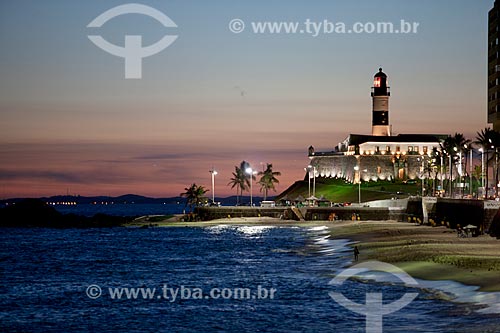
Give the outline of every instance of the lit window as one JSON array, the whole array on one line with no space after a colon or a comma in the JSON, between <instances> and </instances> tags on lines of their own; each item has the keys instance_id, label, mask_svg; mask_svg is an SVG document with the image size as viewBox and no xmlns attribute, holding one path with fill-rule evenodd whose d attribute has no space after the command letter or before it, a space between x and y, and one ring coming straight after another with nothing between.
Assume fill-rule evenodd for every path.
<instances>
[{"instance_id":1,"label":"lit window","mask_svg":"<svg viewBox=\"0 0 500 333\"><path fill-rule=\"evenodd\" d=\"M390 148L390 146L386 146L386 150L388 153L391 149Z\"/></svg>"},{"instance_id":2,"label":"lit window","mask_svg":"<svg viewBox=\"0 0 500 333\"><path fill-rule=\"evenodd\" d=\"M428 147L426 146L424 146L423 149L424 154L427 154L428 150Z\"/></svg>"},{"instance_id":3,"label":"lit window","mask_svg":"<svg viewBox=\"0 0 500 333\"><path fill-rule=\"evenodd\" d=\"M414 151L418 153L419 152L419 148L420 147L416 146L414 147Z\"/></svg>"},{"instance_id":4,"label":"lit window","mask_svg":"<svg viewBox=\"0 0 500 333\"><path fill-rule=\"evenodd\" d=\"M408 147L408 152L412 152L413 151L413 147L411 146Z\"/></svg>"},{"instance_id":5,"label":"lit window","mask_svg":"<svg viewBox=\"0 0 500 333\"><path fill-rule=\"evenodd\" d=\"M378 88L381 87L381 79L380 77L376 77L374 80L374 87Z\"/></svg>"}]
</instances>

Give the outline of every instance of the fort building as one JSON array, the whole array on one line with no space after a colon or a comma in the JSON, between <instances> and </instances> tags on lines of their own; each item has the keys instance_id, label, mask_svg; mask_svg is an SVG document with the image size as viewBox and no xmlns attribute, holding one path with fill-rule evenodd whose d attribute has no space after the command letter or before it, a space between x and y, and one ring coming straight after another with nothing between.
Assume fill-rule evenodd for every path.
<instances>
[{"instance_id":1,"label":"fort building","mask_svg":"<svg viewBox=\"0 0 500 333\"><path fill-rule=\"evenodd\" d=\"M439 179L446 177L445 171L435 165L443 165L442 158L448 158L441 153L440 144L449 136L440 134L403 134L393 135L389 117L389 109L390 89L387 76L380 67L379 72L375 74L371 93L372 101L372 128L371 135L357 134L349 134L345 140L340 143L329 152L316 152L313 146L309 147L310 170L314 172L316 177L340 178L351 182L387 180L409 180L430 178ZM452 170L452 179L455 175L456 170Z\"/></svg>"}]
</instances>

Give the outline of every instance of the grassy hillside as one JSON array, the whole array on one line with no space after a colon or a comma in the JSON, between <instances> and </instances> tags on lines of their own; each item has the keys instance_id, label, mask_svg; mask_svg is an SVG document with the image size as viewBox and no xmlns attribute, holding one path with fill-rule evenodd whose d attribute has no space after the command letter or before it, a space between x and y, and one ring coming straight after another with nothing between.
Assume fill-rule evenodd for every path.
<instances>
[{"instance_id":1,"label":"grassy hillside","mask_svg":"<svg viewBox=\"0 0 500 333\"><path fill-rule=\"evenodd\" d=\"M363 182L361 185L361 202L385 199L390 199L394 197L401 198L419 194L421 190L420 184L407 184L400 182L388 182L381 181L377 182ZM316 197L324 196L327 199L333 202L358 202L358 184L347 183L343 180L326 178L318 178L316 181ZM308 198L308 181L297 181L281 194L277 196L276 201L284 197L292 200L300 196ZM312 181L311 183L311 192L312 190Z\"/></svg>"}]
</instances>

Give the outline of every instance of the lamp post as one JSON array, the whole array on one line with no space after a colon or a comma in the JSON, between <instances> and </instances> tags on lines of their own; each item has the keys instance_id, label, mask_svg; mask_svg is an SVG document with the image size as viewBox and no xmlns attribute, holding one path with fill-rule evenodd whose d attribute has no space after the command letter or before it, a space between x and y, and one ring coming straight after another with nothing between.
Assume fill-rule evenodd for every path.
<instances>
[{"instance_id":1,"label":"lamp post","mask_svg":"<svg viewBox=\"0 0 500 333\"><path fill-rule=\"evenodd\" d=\"M495 178L495 195L493 196L497 197L498 195L498 172L498 152L496 147L492 144L491 147L491 148L494 152L495 162L494 166L493 175ZM489 142L492 143L492 139L489 139ZM489 185L487 184L486 184L487 186Z\"/></svg>"},{"instance_id":2,"label":"lamp post","mask_svg":"<svg viewBox=\"0 0 500 333\"><path fill-rule=\"evenodd\" d=\"M443 163L444 163L443 158L443 154L441 151L440 156L440 179L441 191L443 191L442 193L444 194L444 181L443 172L444 168Z\"/></svg>"},{"instance_id":3,"label":"lamp post","mask_svg":"<svg viewBox=\"0 0 500 333\"><path fill-rule=\"evenodd\" d=\"M485 188L484 187L484 178L485 174L484 165L484 149L481 147L479 150L480 153L481 151L481 187Z\"/></svg>"},{"instance_id":4,"label":"lamp post","mask_svg":"<svg viewBox=\"0 0 500 333\"><path fill-rule=\"evenodd\" d=\"M449 167L450 171L449 184L449 196L450 198L454 197L452 195L452 154L449 154Z\"/></svg>"},{"instance_id":5,"label":"lamp post","mask_svg":"<svg viewBox=\"0 0 500 333\"><path fill-rule=\"evenodd\" d=\"M358 189L358 204L361 204L361 192L360 188L361 182L361 172L367 172L367 170L368 169L360 170L359 166L355 166L354 169L354 170L359 172Z\"/></svg>"},{"instance_id":6,"label":"lamp post","mask_svg":"<svg viewBox=\"0 0 500 333\"><path fill-rule=\"evenodd\" d=\"M316 175L316 167L311 165L308 165L309 175L309 183L310 181L310 175L311 169L313 172L313 190L312 194L315 198L316 188L316 181L315 183ZM308 196L311 197L311 195ZM310 190L309 193L310 195Z\"/></svg>"},{"instance_id":7,"label":"lamp post","mask_svg":"<svg viewBox=\"0 0 500 333\"><path fill-rule=\"evenodd\" d=\"M215 177L218 173L214 168L213 166L211 170L209 170L209 171L211 175L212 193L212 203L215 204L215 189L214 191L215 184L214 179Z\"/></svg>"},{"instance_id":8,"label":"lamp post","mask_svg":"<svg viewBox=\"0 0 500 333\"><path fill-rule=\"evenodd\" d=\"M489 179L488 161L488 150L491 148L489 147L488 146L486 153L486 173L485 190L485 199L488 199L488 195ZM488 139L490 146L492 143L492 142L491 138L489 139ZM492 145L491 147L493 147Z\"/></svg>"},{"instance_id":9,"label":"lamp post","mask_svg":"<svg viewBox=\"0 0 500 333\"><path fill-rule=\"evenodd\" d=\"M498 198L498 186L499 188L498 181L498 147L492 146L490 147L495 149L495 184L497 184L497 185L495 189L495 198Z\"/></svg>"},{"instance_id":10,"label":"lamp post","mask_svg":"<svg viewBox=\"0 0 500 333\"><path fill-rule=\"evenodd\" d=\"M424 158L422 154L421 167L420 169L421 173L421 196L423 199L424 195L424 177L425 173ZM418 161L420 159L419 157Z\"/></svg>"},{"instance_id":11,"label":"lamp post","mask_svg":"<svg viewBox=\"0 0 500 333\"><path fill-rule=\"evenodd\" d=\"M469 148L469 194L472 199L473 190L472 192L472 182L473 164L473 147L471 144L470 147L466 144L464 146L466 149Z\"/></svg>"},{"instance_id":12,"label":"lamp post","mask_svg":"<svg viewBox=\"0 0 500 333\"><path fill-rule=\"evenodd\" d=\"M247 167L249 168L246 168L245 172L250 175L250 207L253 207L253 188L252 190L253 184L253 176L258 172L254 171L251 167Z\"/></svg>"},{"instance_id":13,"label":"lamp post","mask_svg":"<svg viewBox=\"0 0 500 333\"><path fill-rule=\"evenodd\" d=\"M461 191L461 198L463 198L464 192L464 179L463 175L465 170L464 169L462 155L462 149L460 149L458 153L459 153L459 179Z\"/></svg>"},{"instance_id":14,"label":"lamp post","mask_svg":"<svg viewBox=\"0 0 500 333\"><path fill-rule=\"evenodd\" d=\"M309 169L308 168L304 168L304 172L305 170L308 174L308 197L311 197L311 173Z\"/></svg>"},{"instance_id":15,"label":"lamp post","mask_svg":"<svg viewBox=\"0 0 500 333\"><path fill-rule=\"evenodd\" d=\"M360 188L361 178L359 174L358 187L358 201L359 205L361 203L361 199ZM354 169L355 171L359 171L359 166L355 166Z\"/></svg>"}]
</instances>

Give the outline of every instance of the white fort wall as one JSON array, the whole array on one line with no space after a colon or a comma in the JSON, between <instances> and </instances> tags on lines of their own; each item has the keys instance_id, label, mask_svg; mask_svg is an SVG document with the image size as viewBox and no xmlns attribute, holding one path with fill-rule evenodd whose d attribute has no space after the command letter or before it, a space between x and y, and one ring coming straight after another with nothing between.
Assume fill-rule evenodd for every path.
<instances>
[{"instance_id":1,"label":"white fort wall","mask_svg":"<svg viewBox=\"0 0 500 333\"><path fill-rule=\"evenodd\" d=\"M398 180L430 178L435 178L440 179L439 168L434 168L430 173L422 168L422 158L424 158L424 164L428 163L429 159L427 155L422 156L420 155L342 155L323 156L312 156L310 164L316 168L316 176L320 177L345 179L351 182L357 182L360 176L363 181L392 180ZM449 170L444 170L443 178L449 178ZM452 174L454 179L457 175L456 168L453 168ZM362 172L355 171L357 165Z\"/></svg>"}]
</instances>

